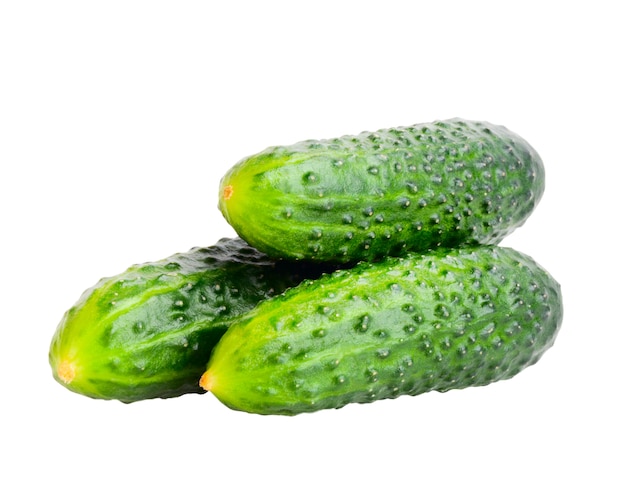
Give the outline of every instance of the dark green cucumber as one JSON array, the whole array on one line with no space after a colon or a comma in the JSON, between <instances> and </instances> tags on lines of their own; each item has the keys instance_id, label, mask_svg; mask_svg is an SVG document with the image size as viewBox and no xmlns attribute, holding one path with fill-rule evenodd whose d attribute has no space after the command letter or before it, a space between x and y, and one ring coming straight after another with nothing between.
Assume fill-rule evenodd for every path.
<instances>
[{"instance_id":1,"label":"dark green cucumber","mask_svg":"<svg viewBox=\"0 0 626 501\"><path fill-rule=\"evenodd\" d=\"M113 399L129 402L158 397L164 398L202 391L197 382L205 369L211 350L230 324L261 301L277 294L307 278L314 278L322 272L321 267L299 265L272 260L238 239L222 239L211 247L195 248L160 261L133 266L121 274L100 280L96 285L84 292L76 304L65 313L52 340L49 357L55 379L71 390L94 398Z\"/></svg>"},{"instance_id":2,"label":"dark green cucumber","mask_svg":"<svg viewBox=\"0 0 626 501\"><path fill-rule=\"evenodd\" d=\"M454 119L434 123L387 129L376 132L319 141L305 141L289 146L273 147L242 160L227 172L221 181L219 208L238 234L252 245L271 256L298 259L351 262L440 247L455 247L461 244L496 244L525 221L540 200L544 190L544 169L540 157L526 141L504 127L481 122Z\"/></svg>"},{"instance_id":3,"label":"dark green cucumber","mask_svg":"<svg viewBox=\"0 0 626 501\"><path fill-rule=\"evenodd\" d=\"M559 284L531 258L512 249L486 246L472 249L435 250L422 255L413 253L401 258L388 258L376 263L362 263L349 270L342 270L313 281L307 281L259 305L232 325L216 346L200 384L231 408L254 413L290 415L395 397L484 385L512 377L537 361L553 343L562 320L562 300Z\"/></svg>"}]
</instances>

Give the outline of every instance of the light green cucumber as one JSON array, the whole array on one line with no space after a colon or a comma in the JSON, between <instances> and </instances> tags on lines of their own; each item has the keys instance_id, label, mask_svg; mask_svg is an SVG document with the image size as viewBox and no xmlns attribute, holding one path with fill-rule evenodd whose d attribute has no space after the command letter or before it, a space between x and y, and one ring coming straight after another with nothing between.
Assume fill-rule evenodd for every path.
<instances>
[{"instance_id":1,"label":"light green cucumber","mask_svg":"<svg viewBox=\"0 0 626 501\"><path fill-rule=\"evenodd\" d=\"M55 379L70 390L93 398L116 399L127 403L152 398L165 398L203 391L198 383L214 346L230 324L262 300L272 297L306 278L318 277L323 268L280 262L269 258L238 239L225 239L209 247L198 247L160 261L136 265L116 276L104 278L85 292L63 317L51 342L49 359Z\"/></svg>"},{"instance_id":2,"label":"light green cucumber","mask_svg":"<svg viewBox=\"0 0 626 501\"><path fill-rule=\"evenodd\" d=\"M200 383L230 408L252 413L292 415L407 395L485 385L514 376L537 361L553 343L562 321L563 307L559 283L531 258L510 248L480 247L448 250L437 250L422 254L412 253L402 258L388 258L376 263L363 263L351 269L338 271L314 281L308 281L258 305L231 326L216 347Z\"/></svg>"},{"instance_id":3,"label":"light green cucumber","mask_svg":"<svg viewBox=\"0 0 626 501\"><path fill-rule=\"evenodd\" d=\"M219 207L224 216L241 237L270 256L321 261L354 262L440 247L454 247L464 244L496 244L526 220L540 200L544 191L544 168L539 155L525 140L504 127L483 122L453 119L431 123L386 129L333 139L304 141L288 146L272 147L241 160L224 175L219 189Z\"/></svg>"}]
</instances>

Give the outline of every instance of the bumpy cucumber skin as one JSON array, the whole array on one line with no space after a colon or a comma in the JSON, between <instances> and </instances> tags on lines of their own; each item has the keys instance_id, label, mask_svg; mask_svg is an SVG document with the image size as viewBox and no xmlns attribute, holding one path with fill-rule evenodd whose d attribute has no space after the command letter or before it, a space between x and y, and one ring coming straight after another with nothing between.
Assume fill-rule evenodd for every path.
<instances>
[{"instance_id":1,"label":"bumpy cucumber skin","mask_svg":"<svg viewBox=\"0 0 626 501\"><path fill-rule=\"evenodd\" d=\"M298 259L353 262L439 247L455 247L461 244L497 244L509 233L524 223L543 195L545 177L543 164L538 154L525 140L502 126L459 119L453 119L433 123L387 129L327 140L302 142L289 146L273 147L244 159L229 170L221 180L219 207L224 216L242 238L269 255Z\"/></svg>"},{"instance_id":2,"label":"bumpy cucumber skin","mask_svg":"<svg viewBox=\"0 0 626 501\"><path fill-rule=\"evenodd\" d=\"M96 285L84 292L75 305L65 313L52 339L49 358L55 379L72 391L94 398L119 400L127 403L152 398L165 398L203 391L198 384L214 346L230 324L260 301L271 297L307 278L317 277L322 271L321 267L296 265L271 259L237 239L222 239L212 246L195 248L157 262L135 265L119 275L102 279Z\"/></svg>"},{"instance_id":3,"label":"bumpy cucumber skin","mask_svg":"<svg viewBox=\"0 0 626 501\"><path fill-rule=\"evenodd\" d=\"M252 413L292 415L407 395L485 385L512 377L536 362L553 343L562 321L563 307L559 284L531 258L512 249L487 246L473 249L436 250L423 255L410 254L403 258L389 258L379 263L363 263L352 269L338 271L314 281L307 281L279 296L262 303L230 327L215 349L202 380L218 399L231 408Z\"/></svg>"}]
</instances>

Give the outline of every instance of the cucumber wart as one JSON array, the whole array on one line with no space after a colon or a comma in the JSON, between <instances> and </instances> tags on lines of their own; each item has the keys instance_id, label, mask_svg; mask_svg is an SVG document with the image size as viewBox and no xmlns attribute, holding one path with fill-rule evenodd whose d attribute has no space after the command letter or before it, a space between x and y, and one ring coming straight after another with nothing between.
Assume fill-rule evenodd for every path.
<instances>
[{"instance_id":1,"label":"cucumber wart","mask_svg":"<svg viewBox=\"0 0 626 501\"><path fill-rule=\"evenodd\" d=\"M509 233L524 223L541 199L544 189L544 168L539 155L526 141L506 128L484 122L452 119L432 123L386 129L333 139L304 141L288 146L273 147L243 159L226 173L220 184L219 208L226 219L242 238L269 255L297 259L344 262L353 262L439 247L454 247L464 244L497 244Z\"/></svg>"},{"instance_id":2,"label":"cucumber wart","mask_svg":"<svg viewBox=\"0 0 626 501\"><path fill-rule=\"evenodd\" d=\"M325 269L321 266L304 266L270 259L241 240L223 238L213 246L195 248L160 261L136 265L116 276L103 279L83 294L75 305L65 313L52 340L49 357L54 377L70 390L95 398L114 399L129 402L158 397L164 398L205 391L197 385L214 345L232 322L259 302L277 294L307 278L315 278Z\"/></svg>"},{"instance_id":3,"label":"cucumber wart","mask_svg":"<svg viewBox=\"0 0 626 501\"><path fill-rule=\"evenodd\" d=\"M553 343L562 320L563 308L559 284L531 258L512 249L486 246L445 251L441 249L422 254L410 253L400 258L391 257L376 263L363 263L301 284L260 304L231 325L216 347L200 383L226 405L234 409L253 413L291 415L394 397L483 385L512 377L537 361Z\"/></svg>"}]
</instances>

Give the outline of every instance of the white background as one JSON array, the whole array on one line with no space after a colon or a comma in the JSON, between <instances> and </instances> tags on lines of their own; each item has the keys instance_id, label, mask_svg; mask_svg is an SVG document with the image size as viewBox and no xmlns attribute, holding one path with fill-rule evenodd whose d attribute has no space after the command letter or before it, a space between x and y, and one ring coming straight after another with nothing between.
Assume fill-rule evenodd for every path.
<instances>
[{"instance_id":1,"label":"white background","mask_svg":"<svg viewBox=\"0 0 626 501\"><path fill-rule=\"evenodd\" d=\"M1 498L9 500L58 499L430 499L624 499L624 358L626 351L623 299L625 279L620 235L624 230L625 165L624 30L618 2L407 2L360 2L61 1L36 2L3 1L0 12L1 326ZM217 182L238 159L272 145L455 117L501 123L526 138L541 153L547 172L546 192L539 207L525 225L502 243L532 255L562 283L566 316L556 344L539 363L513 379L482 388L409 397L288 418L250 415L227 409L209 394L130 404L94 400L71 393L53 380L47 358L50 339L63 312L101 277L119 273L132 264L159 259L234 234L217 210Z\"/></svg>"}]
</instances>

